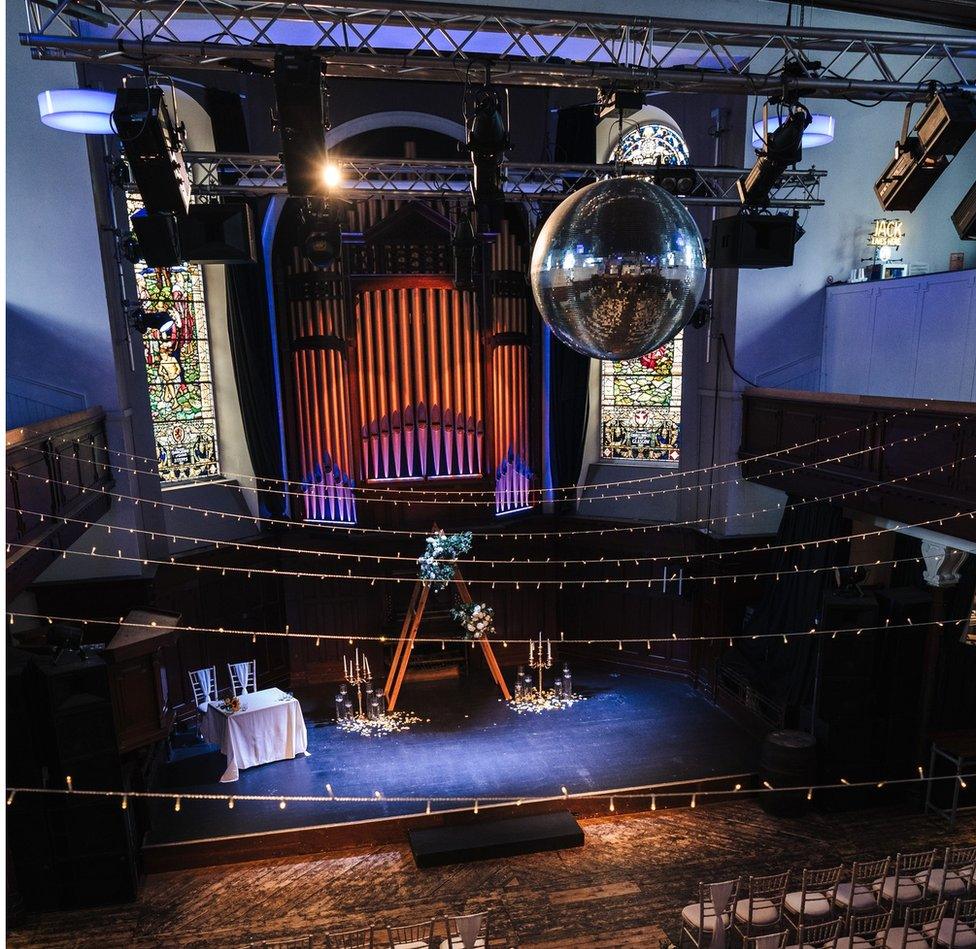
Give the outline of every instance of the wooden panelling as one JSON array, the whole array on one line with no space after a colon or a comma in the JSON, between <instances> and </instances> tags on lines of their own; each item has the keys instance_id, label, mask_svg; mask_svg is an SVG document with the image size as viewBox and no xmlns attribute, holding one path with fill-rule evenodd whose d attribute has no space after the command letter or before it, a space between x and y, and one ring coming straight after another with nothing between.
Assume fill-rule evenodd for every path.
<instances>
[{"instance_id":1,"label":"wooden panelling","mask_svg":"<svg viewBox=\"0 0 976 949\"><path fill-rule=\"evenodd\" d=\"M827 497L877 485L874 490L864 490L838 500L847 508L908 523L932 520L976 508L976 418L972 403L927 401L751 388L743 393L743 432L740 452L746 477L795 495ZM976 539L976 522L969 518L951 518L931 527L938 532L971 540ZM757 457L780 451L775 457Z\"/></svg>"}]
</instances>

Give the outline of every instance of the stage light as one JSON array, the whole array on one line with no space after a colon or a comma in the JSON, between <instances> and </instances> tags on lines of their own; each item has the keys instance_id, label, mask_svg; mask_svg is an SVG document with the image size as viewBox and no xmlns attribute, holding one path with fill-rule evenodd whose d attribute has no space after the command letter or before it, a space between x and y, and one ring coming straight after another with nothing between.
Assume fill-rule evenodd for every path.
<instances>
[{"instance_id":1,"label":"stage light","mask_svg":"<svg viewBox=\"0 0 976 949\"><path fill-rule=\"evenodd\" d=\"M786 117L776 129L767 135L765 146L760 150L755 164L748 174L736 182L740 202L747 206L760 206L768 204L770 193L786 169L802 159L802 136L812 119L809 110L801 104L793 103Z\"/></svg>"},{"instance_id":2,"label":"stage light","mask_svg":"<svg viewBox=\"0 0 976 949\"><path fill-rule=\"evenodd\" d=\"M325 172L327 155L325 135L328 127L327 102L321 56L306 52L285 52L275 55L274 82L277 107L276 125L281 134L282 146L281 158L285 168L288 194L294 196L309 196L322 194L326 189Z\"/></svg>"},{"instance_id":3,"label":"stage light","mask_svg":"<svg viewBox=\"0 0 976 949\"><path fill-rule=\"evenodd\" d=\"M123 151L140 194L145 209L148 214L167 213L183 216L189 209L191 181L183 156L184 127L174 125L170 117L162 91L159 87L139 88L124 87L118 90L111 118L121 140Z\"/></svg>"},{"instance_id":4,"label":"stage light","mask_svg":"<svg viewBox=\"0 0 976 949\"><path fill-rule=\"evenodd\" d=\"M309 200L302 212L301 237L301 244L304 256L313 266L325 268L333 265L339 258L341 251L341 228L333 210L328 203Z\"/></svg>"},{"instance_id":5,"label":"stage light","mask_svg":"<svg viewBox=\"0 0 976 949\"><path fill-rule=\"evenodd\" d=\"M835 120L833 116L814 112L811 116L811 122L803 132L801 142L803 149L818 147L833 142L835 131ZM764 144L763 133L763 120L759 120L754 123L752 142L753 147L757 150L761 150ZM771 133L781 126L782 120L780 116L769 116L766 121L767 125L767 134Z\"/></svg>"},{"instance_id":6,"label":"stage light","mask_svg":"<svg viewBox=\"0 0 976 949\"><path fill-rule=\"evenodd\" d=\"M976 181L969 190L951 216L952 221L961 239L968 240L976 240Z\"/></svg>"},{"instance_id":7,"label":"stage light","mask_svg":"<svg viewBox=\"0 0 976 949\"><path fill-rule=\"evenodd\" d=\"M115 130L112 121L112 113L115 107L116 93L89 89L58 89L39 92L37 99L41 121L44 125L59 130L89 134L112 134Z\"/></svg>"},{"instance_id":8,"label":"stage light","mask_svg":"<svg viewBox=\"0 0 976 949\"><path fill-rule=\"evenodd\" d=\"M504 195L502 186L501 163L511 143L499 93L489 80L469 94L465 102L465 122L467 133L466 145L470 153L474 168L471 186L471 193L477 212L479 230L483 232L496 230Z\"/></svg>"},{"instance_id":9,"label":"stage light","mask_svg":"<svg viewBox=\"0 0 976 949\"><path fill-rule=\"evenodd\" d=\"M339 187L342 183L342 170L339 164L330 161L325 164L323 171L323 179L325 186L329 191Z\"/></svg>"},{"instance_id":10,"label":"stage light","mask_svg":"<svg viewBox=\"0 0 976 949\"><path fill-rule=\"evenodd\" d=\"M894 156L875 184L875 192L881 205L886 211L897 210L914 211L930 189L976 129L976 98L966 93L937 93L929 102L910 134L909 129L912 103L906 106L900 141L896 143Z\"/></svg>"}]
</instances>

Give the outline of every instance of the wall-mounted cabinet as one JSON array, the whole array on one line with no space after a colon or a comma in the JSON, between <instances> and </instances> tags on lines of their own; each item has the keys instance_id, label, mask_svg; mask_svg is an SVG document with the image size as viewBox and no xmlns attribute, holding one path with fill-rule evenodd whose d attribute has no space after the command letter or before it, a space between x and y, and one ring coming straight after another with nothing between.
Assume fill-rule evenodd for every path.
<instances>
[{"instance_id":1,"label":"wall-mounted cabinet","mask_svg":"<svg viewBox=\"0 0 976 949\"><path fill-rule=\"evenodd\" d=\"M914 277L828 287L825 294L823 343L820 391L886 396L971 401L976 400L976 270L967 270Z\"/></svg>"}]
</instances>

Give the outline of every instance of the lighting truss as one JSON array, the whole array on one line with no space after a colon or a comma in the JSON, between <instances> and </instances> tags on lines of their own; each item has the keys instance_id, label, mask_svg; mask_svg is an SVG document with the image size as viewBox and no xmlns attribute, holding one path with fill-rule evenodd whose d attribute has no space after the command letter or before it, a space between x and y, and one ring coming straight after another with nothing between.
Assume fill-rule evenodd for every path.
<instances>
[{"instance_id":1,"label":"lighting truss","mask_svg":"<svg viewBox=\"0 0 976 949\"><path fill-rule=\"evenodd\" d=\"M461 81L490 62L494 83L596 88L616 82L649 90L724 92L767 95L793 89L805 96L901 100L923 100L927 82L976 88L976 38L971 34L892 32L693 21L671 18L520 10L478 5L424 4L416 0L347 0L339 5L283 0L103 0L89 10L80 0L28 0L29 32L20 36L35 58L77 61L150 62L155 69L194 67L252 69L270 68L276 48L295 45L318 51L328 62L329 76Z\"/></svg>"},{"instance_id":2,"label":"lighting truss","mask_svg":"<svg viewBox=\"0 0 976 949\"><path fill-rule=\"evenodd\" d=\"M347 201L391 198L444 199L470 202L471 164L467 162L394 159L352 159L341 162L342 183L336 190ZM191 172L194 194L209 196L228 195L287 194L284 168L278 156L189 152L183 155ZM614 174L637 174L653 177L653 170L637 165L611 165L504 163L502 169L506 200L532 203L560 201L583 179L592 180ZM685 205L739 206L735 182L748 169L732 168L696 167L691 195L678 197ZM818 169L786 171L771 194L770 208L808 208L825 204L819 195L820 182L826 172Z\"/></svg>"}]
</instances>

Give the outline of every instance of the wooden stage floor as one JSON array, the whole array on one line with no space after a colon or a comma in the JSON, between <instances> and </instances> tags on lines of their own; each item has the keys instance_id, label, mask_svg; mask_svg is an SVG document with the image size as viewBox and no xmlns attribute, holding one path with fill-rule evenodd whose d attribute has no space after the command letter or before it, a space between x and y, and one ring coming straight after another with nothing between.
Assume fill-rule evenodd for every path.
<instances>
[{"instance_id":1,"label":"wooden stage floor","mask_svg":"<svg viewBox=\"0 0 976 949\"><path fill-rule=\"evenodd\" d=\"M518 714L503 703L487 675L439 682L410 682L403 690L400 707L424 718L406 732L370 738L341 731L332 723L335 687L322 687L317 694L299 694L308 726L310 757L272 763L243 771L238 782L219 784L225 759L214 746L195 740L178 749L160 777L158 790L229 794L324 795L327 782L338 795L371 797L377 789L384 795L559 796L563 784L575 792L607 790L733 774L754 774L758 764L759 743L682 679L644 673L576 670L574 688L587 698L566 710ZM290 804L282 811L276 802L239 802L232 811L225 804L187 800L177 815L167 803L156 806L150 843L159 846L424 813L425 803L374 802ZM449 806L433 804L434 812Z\"/></svg>"},{"instance_id":2,"label":"wooden stage floor","mask_svg":"<svg viewBox=\"0 0 976 949\"><path fill-rule=\"evenodd\" d=\"M12 947L203 947L225 949L268 938L309 934L320 948L324 932L375 922L405 923L424 920L432 914L492 910L501 940L492 946L518 945L529 949L656 948L666 932L675 939L680 908L693 898L698 880L820 865L957 842L976 842L976 817L964 817L950 833L945 822L923 814L909 803L836 813L816 812L798 820L768 817L752 800L583 821L587 841L582 849L418 871L405 847L383 847L342 855L288 858L154 875L148 879L137 903L108 909L30 917L8 936Z\"/></svg>"}]
</instances>

